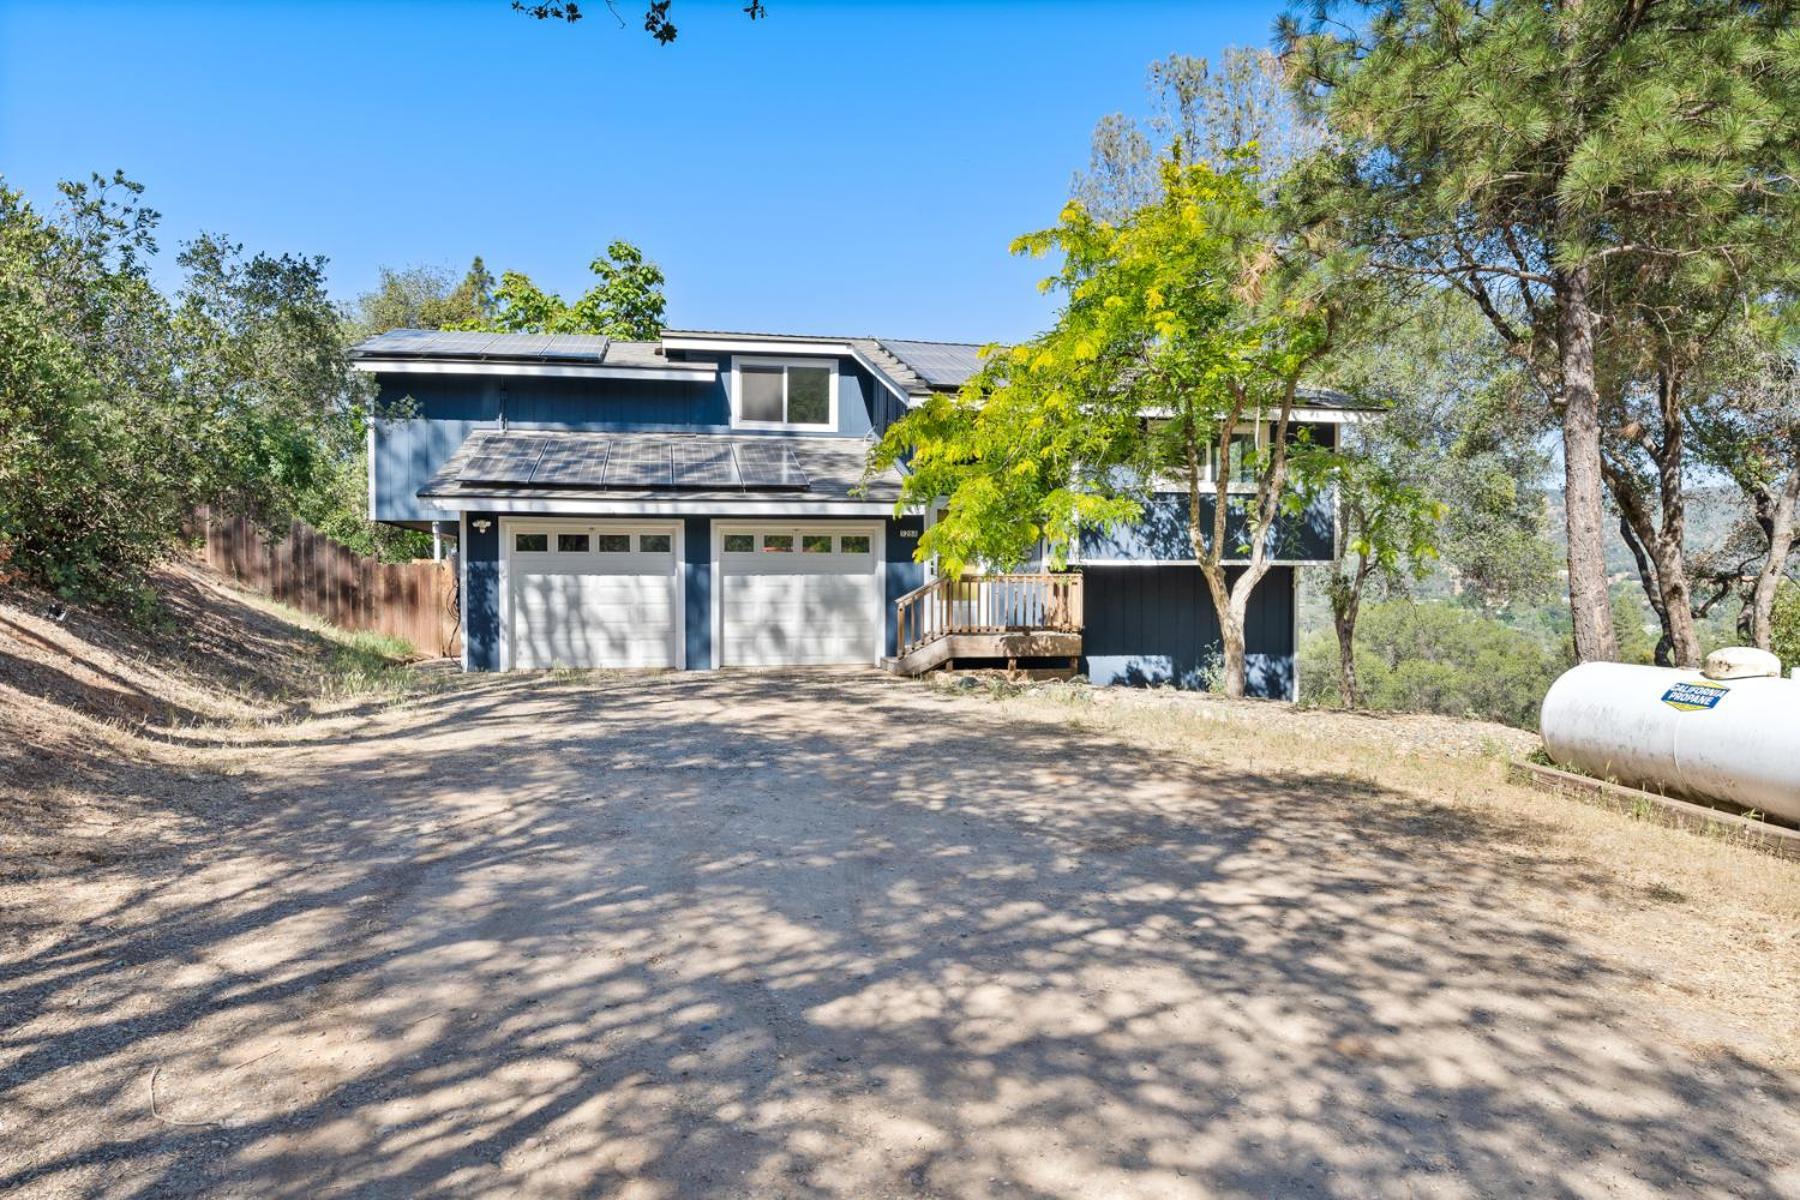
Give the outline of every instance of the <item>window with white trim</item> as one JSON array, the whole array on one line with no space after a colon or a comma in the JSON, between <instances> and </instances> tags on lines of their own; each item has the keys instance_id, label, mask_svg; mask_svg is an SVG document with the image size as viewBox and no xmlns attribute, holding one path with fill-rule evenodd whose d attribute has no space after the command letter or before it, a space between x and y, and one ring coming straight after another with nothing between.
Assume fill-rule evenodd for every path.
<instances>
[{"instance_id":1,"label":"window with white trim","mask_svg":"<svg viewBox=\"0 0 1800 1200\"><path fill-rule=\"evenodd\" d=\"M733 361L733 424L754 427L793 427L826 429L835 427L837 374L835 363L828 360L781 360L740 358Z\"/></svg>"}]
</instances>

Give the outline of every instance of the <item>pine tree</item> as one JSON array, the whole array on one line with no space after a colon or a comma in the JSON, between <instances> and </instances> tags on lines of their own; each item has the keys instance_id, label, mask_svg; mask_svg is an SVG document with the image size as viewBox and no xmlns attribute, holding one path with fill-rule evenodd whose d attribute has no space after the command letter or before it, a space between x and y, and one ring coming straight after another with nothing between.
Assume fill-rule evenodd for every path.
<instances>
[{"instance_id":1,"label":"pine tree","mask_svg":"<svg viewBox=\"0 0 1800 1200\"><path fill-rule=\"evenodd\" d=\"M1342 149L1314 164L1301 195L1314 220L1341 222L1386 270L1445 279L1475 304L1536 374L1560 416L1565 474L1571 609L1578 655L1584 660L1615 657L1603 549L1603 492L1597 343L1617 310L1614 285L1640 265L1661 264L1689 283L1760 269L1795 254L1770 232L1792 221L1800 161L1800 37L1793 0L1552 0L1320 0L1306 20L1285 20L1281 39L1301 90L1323 115Z\"/></svg>"}]
</instances>

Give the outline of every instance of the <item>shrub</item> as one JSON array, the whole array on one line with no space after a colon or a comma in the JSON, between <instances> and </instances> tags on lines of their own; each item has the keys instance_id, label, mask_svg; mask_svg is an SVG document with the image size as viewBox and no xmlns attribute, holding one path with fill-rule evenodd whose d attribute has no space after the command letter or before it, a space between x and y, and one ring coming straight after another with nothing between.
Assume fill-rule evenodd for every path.
<instances>
[{"instance_id":1,"label":"shrub","mask_svg":"<svg viewBox=\"0 0 1800 1200\"><path fill-rule=\"evenodd\" d=\"M1771 649L1781 660L1785 671L1800 665L1800 584L1785 580L1778 587L1774 603Z\"/></svg>"},{"instance_id":2,"label":"shrub","mask_svg":"<svg viewBox=\"0 0 1800 1200\"><path fill-rule=\"evenodd\" d=\"M1395 600L1365 606L1359 621L1356 641L1358 674L1367 705L1376 709L1476 717L1534 729L1543 694L1566 665L1561 649L1545 639L1510 626L1481 612L1454 603ZM1323 704L1339 703L1336 635L1328 628L1305 639L1301 648L1302 700Z\"/></svg>"}]
</instances>

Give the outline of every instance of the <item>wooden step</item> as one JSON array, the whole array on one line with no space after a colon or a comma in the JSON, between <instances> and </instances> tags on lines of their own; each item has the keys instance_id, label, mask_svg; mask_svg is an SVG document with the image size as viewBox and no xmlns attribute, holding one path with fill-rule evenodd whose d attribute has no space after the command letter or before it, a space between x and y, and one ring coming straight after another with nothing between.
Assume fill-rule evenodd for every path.
<instances>
[{"instance_id":1,"label":"wooden step","mask_svg":"<svg viewBox=\"0 0 1800 1200\"><path fill-rule=\"evenodd\" d=\"M884 658L883 667L897 674L916 676L960 659L1000 659L1012 662L1031 659L1078 659L1082 653L1082 634L1073 632L1043 631L1015 631L999 633L961 633L942 636L915 648L904 656Z\"/></svg>"}]
</instances>

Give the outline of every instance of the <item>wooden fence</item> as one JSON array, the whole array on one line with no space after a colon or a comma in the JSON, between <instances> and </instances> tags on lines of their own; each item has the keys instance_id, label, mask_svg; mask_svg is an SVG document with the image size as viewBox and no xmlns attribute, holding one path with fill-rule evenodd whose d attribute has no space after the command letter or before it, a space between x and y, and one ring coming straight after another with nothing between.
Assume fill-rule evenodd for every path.
<instances>
[{"instance_id":1,"label":"wooden fence","mask_svg":"<svg viewBox=\"0 0 1800 1200\"><path fill-rule=\"evenodd\" d=\"M396 565L357 553L298 521L292 524L284 537L270 542L253 523L241 518L219 518L202 510L198 520L205 532L205 552L208 565L247 586L294 608L344 629L376 631L406 640L424 655L460 655L454 563L421 560Z\"/></svg>"}]
</instances>

